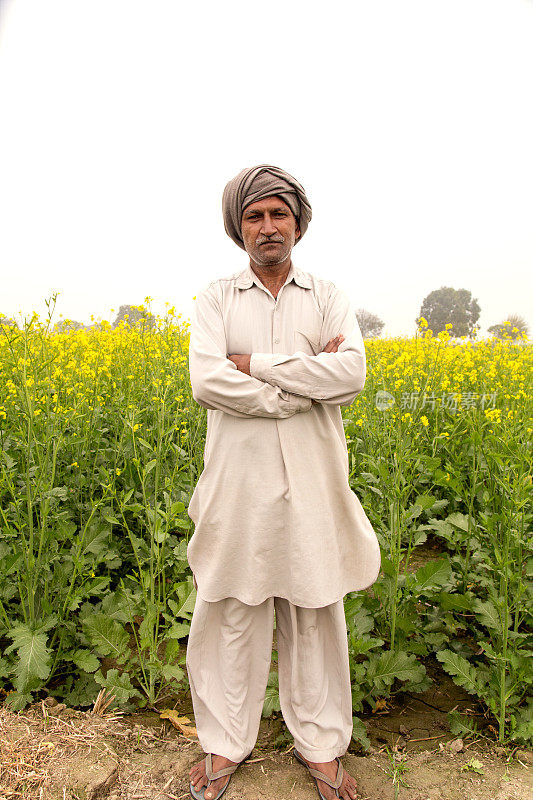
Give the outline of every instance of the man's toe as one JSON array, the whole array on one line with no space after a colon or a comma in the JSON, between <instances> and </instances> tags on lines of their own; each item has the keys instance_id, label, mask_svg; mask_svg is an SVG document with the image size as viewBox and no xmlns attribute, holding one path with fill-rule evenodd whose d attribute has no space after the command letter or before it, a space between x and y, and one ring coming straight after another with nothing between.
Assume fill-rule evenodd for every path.
<instances>
[{"instance_id":1,"label":"man's toe","mask_svg":"<svg viewBox=\"0 0 533 800\"><path fill-rule=\"evenodd\" d=\"M358 800L357 786L355 782L351 781L348 788L347 800Z\"/></svg>"}]
</instances>

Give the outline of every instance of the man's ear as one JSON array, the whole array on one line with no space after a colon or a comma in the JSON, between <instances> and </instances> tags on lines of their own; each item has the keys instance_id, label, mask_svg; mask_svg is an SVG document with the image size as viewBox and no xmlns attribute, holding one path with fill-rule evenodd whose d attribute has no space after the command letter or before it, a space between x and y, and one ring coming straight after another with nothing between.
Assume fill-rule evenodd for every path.
<instances>
[{"instance_id":1,"label":"man's ear","mask_svg":"<svg viewBox=\"0 0 533 800\"><path fill-rule=\"evenodd\" d=\"M301 233L300 229L298 225L296 225L295 236L295 241L298 241L301 237Z\"/></svg>"}]
</instances>

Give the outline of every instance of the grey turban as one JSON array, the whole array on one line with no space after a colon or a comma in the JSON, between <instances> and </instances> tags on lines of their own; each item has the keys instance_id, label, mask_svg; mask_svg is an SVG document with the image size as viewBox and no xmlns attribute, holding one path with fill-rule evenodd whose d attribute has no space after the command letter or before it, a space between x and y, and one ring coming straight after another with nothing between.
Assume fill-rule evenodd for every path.
<instances>
[{"instance_id":1,"label":"grey turban","mask_svg":"<svg viewBox=\"0 0 533 800\"><path fill-rule=\"evenodd\" d=\"M229 182L224 189L222 204L225 231L238 246L245 249L241 232L241 220L244 209L250 204L270 196L279 196L290 208L297 220L302 238L312 217L312 210L303 188L297 180L284 170L270 165L260 165L255 167L245 169Z\"/></svg>"}]
</instances>

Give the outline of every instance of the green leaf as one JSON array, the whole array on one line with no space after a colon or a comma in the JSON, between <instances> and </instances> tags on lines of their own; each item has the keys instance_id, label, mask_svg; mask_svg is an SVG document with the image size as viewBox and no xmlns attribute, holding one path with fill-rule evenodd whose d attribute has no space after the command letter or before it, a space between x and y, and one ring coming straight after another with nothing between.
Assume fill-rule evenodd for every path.
<instances>
[{"instance_id":1,"label":"green leaf","mask_svg":"<svg viewBox=\"0 0 533 800\"><path fill-rule=\"evenodd\" d=\"M365 637L358 638L351 634L349 640L352 652L351 657L359 655L363 655L374 649L382 647L385 641L379 638Z\"/></svg>"},{"instance_id":2,"label":"green leaf","mask_svg":"<svg viewBox=\"0 0 533 800\"><path fill-rule=\"evenodd\" d=\"M356 688L353 684L351 691L352 697L352 711L363 711L363 701L366 697L367 693L362 689L358 685Z\"/></svg>"},{"instance_id":3,"label":"green leaf","mask_svg":"<svg viewBox=\"0 0 533 800\"><path fill-rule=\"evenodd\" d=\"M103 598L101 604L101 611L107 617L119 620L121 622L129 622L128 611L129 609L128 602L131 606L132 601L123 589L119 588L112 592L107 592ZM134 612L138 610L135 605Z\"/></svg>"},{"instance_id":4,"label":"green leaf","mask_svg":"<svg viewBox=\"0 0 533 800\"><path fill-rule=\"evenodd\" d=\"M436 596L435 601L442 610L446 611L450 610L467 611L471 609L472 605L472 597L469 595L444 592L441 592Z\"/></svg>"},{"instance_id":5,"label":"green leaf","mask_svg":"<svg viewBox=\"0 0 533 800\"><path fill-rule=\"evenodd\" d=\"M359 608L348 621L350 631L354 633L354 635L361 636L373 630L374 626L374 619L367 609L363 608Z\"/></svg>"},{"instance_id":6,"label":"green leaf","mask_svg":"<svg viewBox=\"0 0 533 800\"><path fill-rule=\"evenodd\" d=\"M13 572L16 568L19 561L23 558L23 552L17 552L19 553L14 553L2 559L1 566L1 575L5 577Z\"/></svg>"},{"instance_id":7,"label":"green leaf","mask_svg":"<svg viewBox=\"0 0 533 800\"><path fill-rule=\"evenodd\" d=\"M132 686L130 676L126 673L119 674L117 669L110 669L104 677L100 669L95 673L94 678L96 682L114 695L116 701L119 705L126 702L131 698L136 696L140 696L139 692Z\"/></svg>"},{"instance_id":8,"label":"green leaf","mask_svg":"<svg viewBox=\"0 0 533 800\"><path fill-rule=\"evenodd\" d=\"M422 594L434 588L441 587L450 581L452 571L450 563L447 559L442 559L437 561L430 561L418 569L415 574L415 578L416 582L414 586L418 593Z\"/></svg>"},{"instance_id":9,"label":"green leaf","mask_svg":"<svg viewBox=\"0 0 533 800\"><path fill-rule=\"evenodd\" d=\"M180 681L184 678L184 671L179 666L170 664L165 664L162 669L162 673L165 679L165 680L169 681L173 680Z\"/></svg>"},{"instance_id":10,"label":"green leaf","mask_svg":"<svg viewBox=\"0 0 533 800\"><path fill-rule=\"evenodd\" d=\"M367 483L372 482L376 482L379 480L378 477L371 473L367 472L362 472L361 474L360 472L361 478L363 478Z\"/></svg>"},{"instance_id":11,"label":"green leaf","mask_svg":"<svg viewBox=\"0 0 533 800\"><path fill-rule=\"evenodd\" d=\"M417 629L420 623L418 618L411 615L406 607L404 613L397 615L396 621L396 625L397 629L402 631L407 634L411 633Z\"/></svg>"},{"instance_id":12,"label":"green leaf","mask_svg":"<svg viewBox=\"0 0 533 800\"><path fill-rule=\"evenodd\" d=\"M143 471L144 477L145 479L149 474L155 467L157 463L157 459L154 459L147 463Z\"/></svg>"},{"instance_id":13,"label":"green leaf","mask_svg":"<svg viewBox=\"0 0 533 800\"><path fill-rule=\"evenodd\" d=\"M271 671L269 675L262 712L262 717L269 717L275 712L279 712L281 709L279 698L278 675L277 671Z\"/></svg>"},{"instance_id":14,"label":"green leaf","mask_svg":"<svg viewBox=\"0 0 533 800\"><path fill-rule=\"evenodd\" d=\"M99 687L92 674L84 674L75 681L73 688L62 698L69 707L92 706L99 692Z\"/></svg>"},{"instance_id":15,"label":"green leaf","mask_svg":"<svg viewBox=\"0 0 533 800\"><path fill-rule=\"evenodd\" d=\"M193 613L195 605L197 590L192 586L189 591L189 586L187 586L188 592L184 598L183 601L176 611L176 616L181 617L186 617L186 615Z\"/></svg>"},{"instance_id":16,"label":"green leaf","mask_svg":"<svg viewBox=\"0 0 533 800\"><path fill-rule=\"evenodd\" d=\"M511 721L512 733L511 738L516 741L521 741L528 745L533 744L533 698L529 698L526 706L517 710L511 717Z\"/></svg>"},{"instance_id":17,"label":"green leaf","mask_svg":"<svg viewBox=\"0 0 533 800\"><path fill-rule=\"evenodd\" d=\"M444 644L449 641L449 637L446 633L442 632L435 632L433 633L426 633L424 640L424 644L429 648L434 651L438 651L442 650Z\"/></svg>"},{"instance_id":18,"label":"green leaf","mask_svg":"<svg viewBox=\"0 0 533 800\"><path fill-rule=\"evenodd\" d=\"M438 660L442 663L445 670L451 675L456 683L464 688L471 693L483 697L483 687L477 679L476 671L466 659L449 650L444 650L436 654Z\"/></svg>"},{"instance_id":19,"label":"green leaf","mask_svg":"<svg viewBox=\"0 0 533 800\"><path fill-rule=\"evenodd\" d=\"M54 487L51 489L45 491L42 496L43 498L50 499L54 498L63 501L67 500L68 494L68 489L65 485L61 487Z\"/></svg>"},{"instance_id":20,"label":"green leaf","mask_svg":"<svg viewBox=\"0 0 533 800\"><path fill-rule=\"evenodd\" d=\"M83 588L86 597L93 595L98 596L102 596L106 590L109 583L111 579L109 576L98 576L86 582Z\"/></svg>"},{"instance_id":21,"label":"green leaf","mask_svg":"<svg viewBox=\"0 0 533 800\"><path fill-rule=\"evenodd\" d=\"M423 463L427 471L431 473L440 466L441 460L438 456L433 456L421 454L420 459Z\"/></svg>"},{"instance_id":22,"label":"green leaf","mask_svg":"<svg viewBox=\"0 0 533 800\"><path fill-rule=\"evenodd\" d=\"M15 692L9 693L4 702L11 710L15 711L19 711L25 709L33 700L31 693L23 693L16 691Z\"/></svg>"},{"instance_id":23,"label":"green leaf","mask_svg":"<svg viewBox=\"0 0 533 800\"><path fill-rule=\"evenodd\" d=\"M145 606L143 619L139 627L139 634L141 649L143 649L150 646L155 629L155 627L158 617L158 611L156 605L149 601L148 600Z\"/></svg>"},{"instance_id":24,"label":"green leaf","mask_svg":"<svg viewBox=\"0 0 533 800\"><path fill-rule=\"evenodd\" d=\"M181 561L187 562L187 542L185 538L182 538L177 546L173 548L173 552L177 559Z\"/></svg>"},{"instance_id":25,"label":"green leaf","mask_svg":"<svg viewBox=\"0 0 533 800\"><path fill-rule=\"evenodd\" d=\"M73 662L82 670L85 672L90 673L94 672L100 665L100 661L95 654L88 650L78 649L73 653L72 658Z\"/></svg>"},{"instance_id":26,"label":"green leaf","mask_svg":"<svg viewBox=\"0 0 533 800\"><path fill-rule=\"evenodd\" d=\"M479 759L471 758L469 761L461 766L461 770L472 771L482 775L483 774L483 764Z\"/></svg>"},{"instance_id":27,"label":"green leaf","mask_svg":"<svg viewBox=\"0 0 533 800\"><path fill-rule=\"evenodd\" d=\"M394 576L395 572L394 564L393 564L392 560L387 557L382 555L381 560L381 568L385 576L389 577Z\"/></svg>"},{"instance_id":28,"label":"green leaf","mask_svg":"<svg viewBox=\"0 0 533 800\"><path fill-rule=\"evenodd\" d=\"M100 520L87 528L83 542L83 552L89 552L95 555L100 555L105 548L106 541L110 536L112 532L108 524L106 524L104 520Z\"/></svg>"},{"instance_id":29,"label":"green leaf","mask_svg":"<svg viewBox=\"0 0 533 800\"><path fill-rule=\"evenodd\" d=\"M456 528L464 532L468 532L468 518L466 515L456 512L451 514L447 517L446 522Z\"/></svg>"},{"instance_id":30,"label":"green leaf","mask_svg":"<svg viewBox=\"0 0 533 800\"><path fill-rule=\"evenodd\" d=\"M172 523L175 526L184 530L186 530L190 527L191 523L186 521L179 518L175 518Z\"/></svg>"},{"instance_id":31,"label":"green leaf","mask_svg":"<svg viewBox=\"0 0 533 800\"><path fill-rule=\"evenodd\" d=\"M138 515L142 512L144 512L144 506L140 503L136 502L134 503L129 503L124 505L124 510L128 510L132 512L133 514L137 516Z\"/></svg>"},{"instance_id":32,"label":"green leaf","mask_svg":"<svg viewBox=\"0 0 533 800\"><path fill-rule=\"evenodd\" d=\"M479 622L486 627L490 629L495 630L502 634L502 623L497 608L491 600L483 601L475 599L472 606L474 612Z\"/></svg>"},{"instance_id":33,"label":"green leaf","mask_svg":"<svg viewBox=\"0 0 533 800\"><path fill-rule=\"evenodd\" d=\"M422 513L423 509L418 505L415 503L409 507L408 512L408 516L409 520L413 520L419 518Z\"/></svg>"},{"instance_id":34,"label":"green leaf","mask_svg":"<svg viewBox=\"0 0 533 800\"><path fill-rule=\"evenodd\" d=\"M8 634L13 641L12 645L6 649L6 653L17 650L18 661L13 668L16 676L15 686L20 695L24 695L40 686L50 673L51 668L50 661L51 654L46 645L48 636L42 630L42 625L37 631L31 629L27 624L21 624L12 628Z\"/></svg>"},{"instance_id":35,"label":"green leaf","mask_svg":"<svg viewBox=\"0 0 533 800\"><path fill-rule=\"evenodd\" d=\"M184 638L189 635L190 629L190 623L175 622L172 626L166 633L166 638L173 639L180 639Z\"/></svg>"},{"instance_id":36,"label":"green leaf","mask_svg":"<svg viewBox=\"0 0 533 800\"><path fill-rule=\"evenodd\" d=\"M366 728L362 720L357 717L353 717L353 728L352 739L356 742L360 743L364 751L368 751L371 745L370 741L367 734Z\"/></svg>"},{"instance_id":37,"label":"green leaf","mask_svg":"<svg viewBox=\"0 0 533 800\"><path fill-rule=\"evenodd\" d=\"M413 538L412 543L414 547L421 545L427 541L427 533L423 528L419 527L415 532Z\"/></svg>"},{"instance_id":38,"label":"green leaf","mask_svg":"<svg viewBox=\"0 0 533 800\"><path fill-rule=\"evenodd\" d=\"M134 490L132 487L121 499L121 504L126 505L132 497Z\"/></svg>"},{"instance_id":39,"label":"green leaf","mask_svg":"<svg viewBox=\"0 0 533 800\"><path fill-rule=\"evenodd\" d=\"M85 634L90 641L97 649L100 655L107 655L118 659L123 656L129 650L128 645L129 638L127 633L119 622L110 618L103 614L96 614L84 619L83 624L83 629Z\"/></svg>"},{"instance_id":40,"label":"green leaf","mask_svg":"<svg viewBox=\"0 0 533 800\"><path fill-rule=\"evenodd\" d=\"M390 687L395 679L417 683L423 680L425 674L425 670L424 666L418 663L416 657L403 651L386 651L379 654L375 654L370 657L370 661L367 673L367 681L377 684L375 688L382 690Z\"/></svg>"},{"instance_id":41,"label":"green leaf","mask_svg":"<svg viewBox=\"0 0 533 800\"><path fill-rule=\"evenodd\" d=\"M414 501L416 505L421 507L422 510L426 510L433 507L435 503L436 499L433 495L424 494L416 497L415 501Z\"/></svg>"},{"instance_id":42,"label":"green leaf","mask_svg":"<svg viewBox=\"0 0 533 800\"><path fill-rule=\"evenodd\" d=\"M181 648L180 643L178 639L167 639L165 646L165 653L164 657L166 663L172 663L176 661L179 657Z\"/></svg>"},{"instance_id":43,"label":"green leaf","mask_svg":"<svg viewBox=\"0 0 533 800\"><path fill-rule=\"evenodd\" d=\"M12 458L11 457L5 450L1 450L0 453L2 455L8 470L12 469L17 463L17 460Z\"/></svg>"},{"instance_id":44,"label":"green leaf","mask_svg":"<svg viewBox=\"0 0 533 800\"><path fill-rule=\"evenodd\" d=\"M431 518L427 526L419 526L423 528L427 527L429 529L434 530L438 534L448 541L453 541L454 537L454 528L444 520L434 519L436 518Z\"/></svg>"},{"instance_id":45,"label":"green leaf","mask_svg":"<svg viewBox=\"0 0 533 800\"><path fill-rule=\"evenodd\" d=\"M453 735L457 737L462 736L460 737L478 736L478 727L475 721L466 715L462 715L455 710L447 713L450 730Z\"/></svg>"}]
</instances>

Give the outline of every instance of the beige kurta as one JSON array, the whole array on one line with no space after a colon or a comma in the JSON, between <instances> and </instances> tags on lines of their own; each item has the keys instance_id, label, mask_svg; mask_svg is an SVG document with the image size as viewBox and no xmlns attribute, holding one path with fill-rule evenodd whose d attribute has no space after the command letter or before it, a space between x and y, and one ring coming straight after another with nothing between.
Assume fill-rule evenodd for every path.
<instances>
[{"instance_id":1,"label":"beige kurta","mask_svg":"<svg viewBox=\"0 0 533 800\"><path fill-rule=\"evenodd\" d=\"M186 553L202 599L212 602L231 596L253 606L270 597L281 597L300 607L321 607L338 601L349 591L364 589L376 580L381 563L378 539L348 480L348 455L340 406L351 404L365 384L366 364L364 345L354 310L345 293L329 281L317 278L292 266L276 299L249 267L227 278L214 281L198 294L192 318L189 357L190 376L194 399L208 410L203 470L188 506L188 515L196 525ZM250 377L226 357L235 354L251 354ZM340 333L346 337L335 354L320 352L329 340Z\"/></svg>"}]
</instances>

